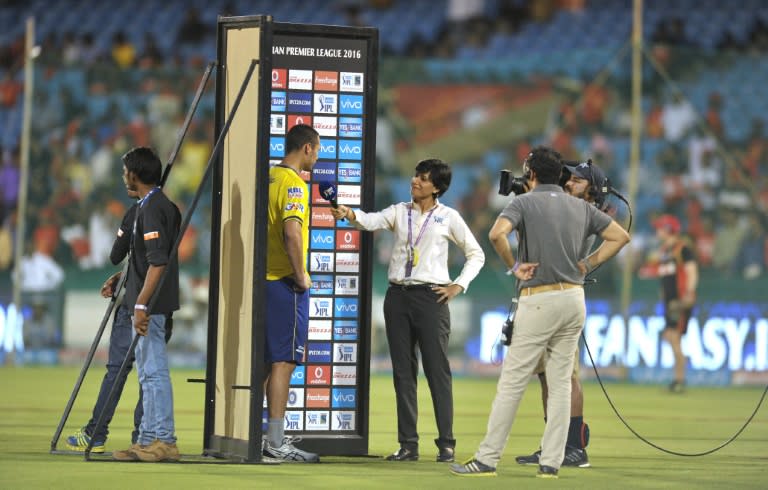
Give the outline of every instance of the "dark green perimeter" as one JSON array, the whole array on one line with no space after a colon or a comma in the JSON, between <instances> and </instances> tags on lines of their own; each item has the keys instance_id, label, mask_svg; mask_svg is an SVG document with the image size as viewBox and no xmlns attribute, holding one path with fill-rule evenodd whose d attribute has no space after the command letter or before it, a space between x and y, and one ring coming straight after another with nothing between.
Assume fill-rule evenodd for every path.
<instances>
[{"instance_id":1,"label":"dark green perimeter","mask_svg":"<svg viewBox=\"0 0 768 490\"><path fill-rule=\"evenodd\" d=\"M537 449L543 426L538 381L530 383L496 478L460 478L449 474L447 465L435 463L435 429L426 381L421 377L420 392L421 461L413 463L389 463L380 458L325 458L316 465L161 464L85 462L81 455L49 455L50 442L78 372L77 368L1 367L0 376L0 489L54 488L101 489L272 488L328 488L339 489L376 488L406 489L417 488L579 488L592 489L667 488L768 488L768 409L764 406L740 438L722 450L704 457L669 456L639 441L616 418L597 384L585 385L587 418L593 434L588 450L593 467L585 469L562 468L559 481L534 479L535 467L517 466L513 457ZM606 387L625 418L639 433L661 446L679 452L702 452L721 444L739 429L761 398L763 388L691 388L683 395L668 394L659 386L611 384ZM485 431L487 417L495 389L495 379L455 379L455 429L458 442L457 455L462 459L472 456ZM173 374L177 431L180 450L194 462L201 461L203 410L203 385L185 383L186 378L203 376L203 372L175 370ZM397 448L394 396L390 376L382 375L372 378L370 453L380 457ZM136 399L136 376L132 374L112 426L113 434L107 443L107 451L128 447L132 405ZM95 365L86 380L58 447L64 449L64 437L86 421L104 368Z\"/></svg>"}]
</instances>

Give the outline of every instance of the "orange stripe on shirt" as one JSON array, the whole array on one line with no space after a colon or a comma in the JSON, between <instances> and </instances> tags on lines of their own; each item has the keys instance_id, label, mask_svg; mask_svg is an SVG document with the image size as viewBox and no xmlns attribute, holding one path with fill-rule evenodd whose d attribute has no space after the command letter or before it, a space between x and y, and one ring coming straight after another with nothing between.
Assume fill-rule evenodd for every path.
<instances>
[{"instance_id":1,"label":"orange stripe on shirt","mask_svg":"<svg viewBox=\"0 0 768 490\"><path fill-rule=\"evenodd\" d=\"M144 240L146 241L159 238L159 232L155 231L150 232L146 233L143 236Z\"/></svg>"}]
</instances>

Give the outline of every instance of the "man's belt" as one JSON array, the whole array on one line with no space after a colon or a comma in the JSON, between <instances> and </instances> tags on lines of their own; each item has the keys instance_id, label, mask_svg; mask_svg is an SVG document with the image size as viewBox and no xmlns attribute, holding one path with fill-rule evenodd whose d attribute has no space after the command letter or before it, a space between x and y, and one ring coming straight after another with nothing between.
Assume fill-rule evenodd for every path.
<instances>
[{"instance_id":1,"label":"man's belt","mask_svg":"<svg viewBox=\"0 0 768 490\"><path fill-rule=\"evenodd\" d=\"M553 291L564 290L576 288L582 288L582 285L562 282L559 283L540 285L539 286L527 287L522 288L520 292L520 296L527 296L536 294L544 292Z\"/></svg>"},{"instance_id":2,"label":"man's belt","mask_svg":"<svg viewBox=\"0 0 768 490\"><path fill-rule=\"evenodd\" d=\"M389 287L404 290L430 290L435 287L440 287L440 285L430 283L400 284L392 282L389 282Z\"/></svg>"}]
</instances>

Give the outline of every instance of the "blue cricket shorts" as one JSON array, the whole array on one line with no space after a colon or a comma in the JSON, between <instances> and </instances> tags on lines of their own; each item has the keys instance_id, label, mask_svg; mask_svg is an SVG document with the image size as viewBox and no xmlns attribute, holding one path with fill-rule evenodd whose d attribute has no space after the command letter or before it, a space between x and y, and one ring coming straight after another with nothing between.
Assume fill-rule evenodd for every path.
<instances>
[{"instance_id":1,"label":"blue cricket shorts","mask_svg":"<svg viewBox=\"0 0 768 490\"><path fill-rule=\"evenodd\" d=\"M308 332L309 306L309 289L299 293L294 290L294 281L289 278L283 278L279 280L266 281L266 302L267 300L265 362L270 364L276 362L295 362L300 365L303 361Z\"/></svg>"}]
</instances>

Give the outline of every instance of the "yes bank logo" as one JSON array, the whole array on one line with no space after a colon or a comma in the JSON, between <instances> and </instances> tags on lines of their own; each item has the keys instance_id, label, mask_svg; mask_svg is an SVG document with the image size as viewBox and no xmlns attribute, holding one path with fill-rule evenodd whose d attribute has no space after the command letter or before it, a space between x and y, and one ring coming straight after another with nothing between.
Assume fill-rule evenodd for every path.
<instances>
[{"instance_id":1,"label":"yes bank logo","mask_svg":"<svg viewBox=\"0 0 768 490\"><path fill-rule=\"evenodd\" d=\"M271 137L270 140L270 154L269 152L270 157L285 157L285 147L284 138L280 137Z\"/></svg>"},{"instance_id":2,"label":"yes bank logo","mask_svg":"<svg viewBox=\"0 0 768 490\"><path fill-rule=\"evenodd\" d=\"M361 160L362 156L362 140L339 140L339 146L338 153L339 159L354 160Z\"/></svg>"},{"instance_id":3,"label":"yes bank logo","mask_svg":"<svg viewBox=\"0 0 768 490\"><path fill-rule=\"evenodd\" d=\"M285 112L286 108L286 92L282 91L272 91L271 98L271 112Z\"/></svg>"},{"instance_id":4,"label":"yes bank logo","mask_svg":"<svg viewBox=\"0 0 768 490\"><path fill-rule=\"evenodd\" d=\"M339 99L339 113L343 115L363 115L363 96L355 95L341 95Z\"/></svg>"},{"instance_id":5,"label":"yes bank logo","mask_svg":"<svg viewBox=\"0 0 768 490\"><path fill-rule=\"evenodd\" d=\"M361 163L339 163L338 168L338 182L355 183L361 183L362 172Z\"/></svg>"},{"instance_id":6,"label":"yes bank logo","mask_svg":"<svg viewBox=\"0 0 768 490\"><path fill-rule=\"evenodd\" d=\"M321 138L320 147L318 154L318 159L324 159L335 160L337 157L337 147L336 140L332 139L325 139Z\"/></svg>"},{"instance_id":7,"label":"yes bank logo","mask_svg":"<svg viewBox=\"0 0 768 490\"><path fill-rule=\"evenodd\" d=\"M310 293L314 295L328 295L333 294L334 288L334 280L333 276L327 275L316 275L312 277L312 284L311 288Z\"/></svg>"},{"instance_id":8,"label":"yes bank logo","mask_svg":"<svg viewBox=\"0 0 768 490\"><path fill-rule=\"evenodd\" d=\"M333 324L333 339L336 341L356 341L358 337L358 322L355 320L335 320Z\"/></svg>"},{"instance_id":9,"label":"yes bank logo","mask_svg":"<svg viewBox=\"0 0 768 490\"><path fill-rule=\"evenodd\" d=\"M293 386L299 385L300 386L305 384L305 366L296 366L292 373L290 381L290 385Z\"/></svg>"},{"instance_id":10,"label":"yes bank logo","mask_svg":"<svg viewBox=\"0 0 768 490\"><path fill-rule=\"evenodd\" d=\"M356 390L348 388L334 388L332 391L332 408L354 408L356 404Z\"/></svg>"},{"instance_id":11,"label":"yes bank logo","mask_svg":"<svg viewBox=\"0 0 768 490\"><path fill-rule=\"evenodd\" d=\"M330 250L334 249L334 234L332 230L312 230L311 237L311 248L324 250L325 249Z\"/></svg>"},{"instance_id":12,"label":"yes bank logo","mask_svg":"<svg viewBox=\"0 0 768 490\"><path fill-rule=\"evenodd\" d=\"M336 298L335 305L335 317L358 317L358 298Z\"/></svg>"},{"instance_id":13,"label":"yes bank logo","mask_svg":"<svg viewBox=\"0 0 768 490\"><path fill-rule=\"evenodd\" d=\"M340 137L358 138L362 138L362 118L357 118L343 117L338 120L338 132Z\"/></svg>"}]
</instances>

